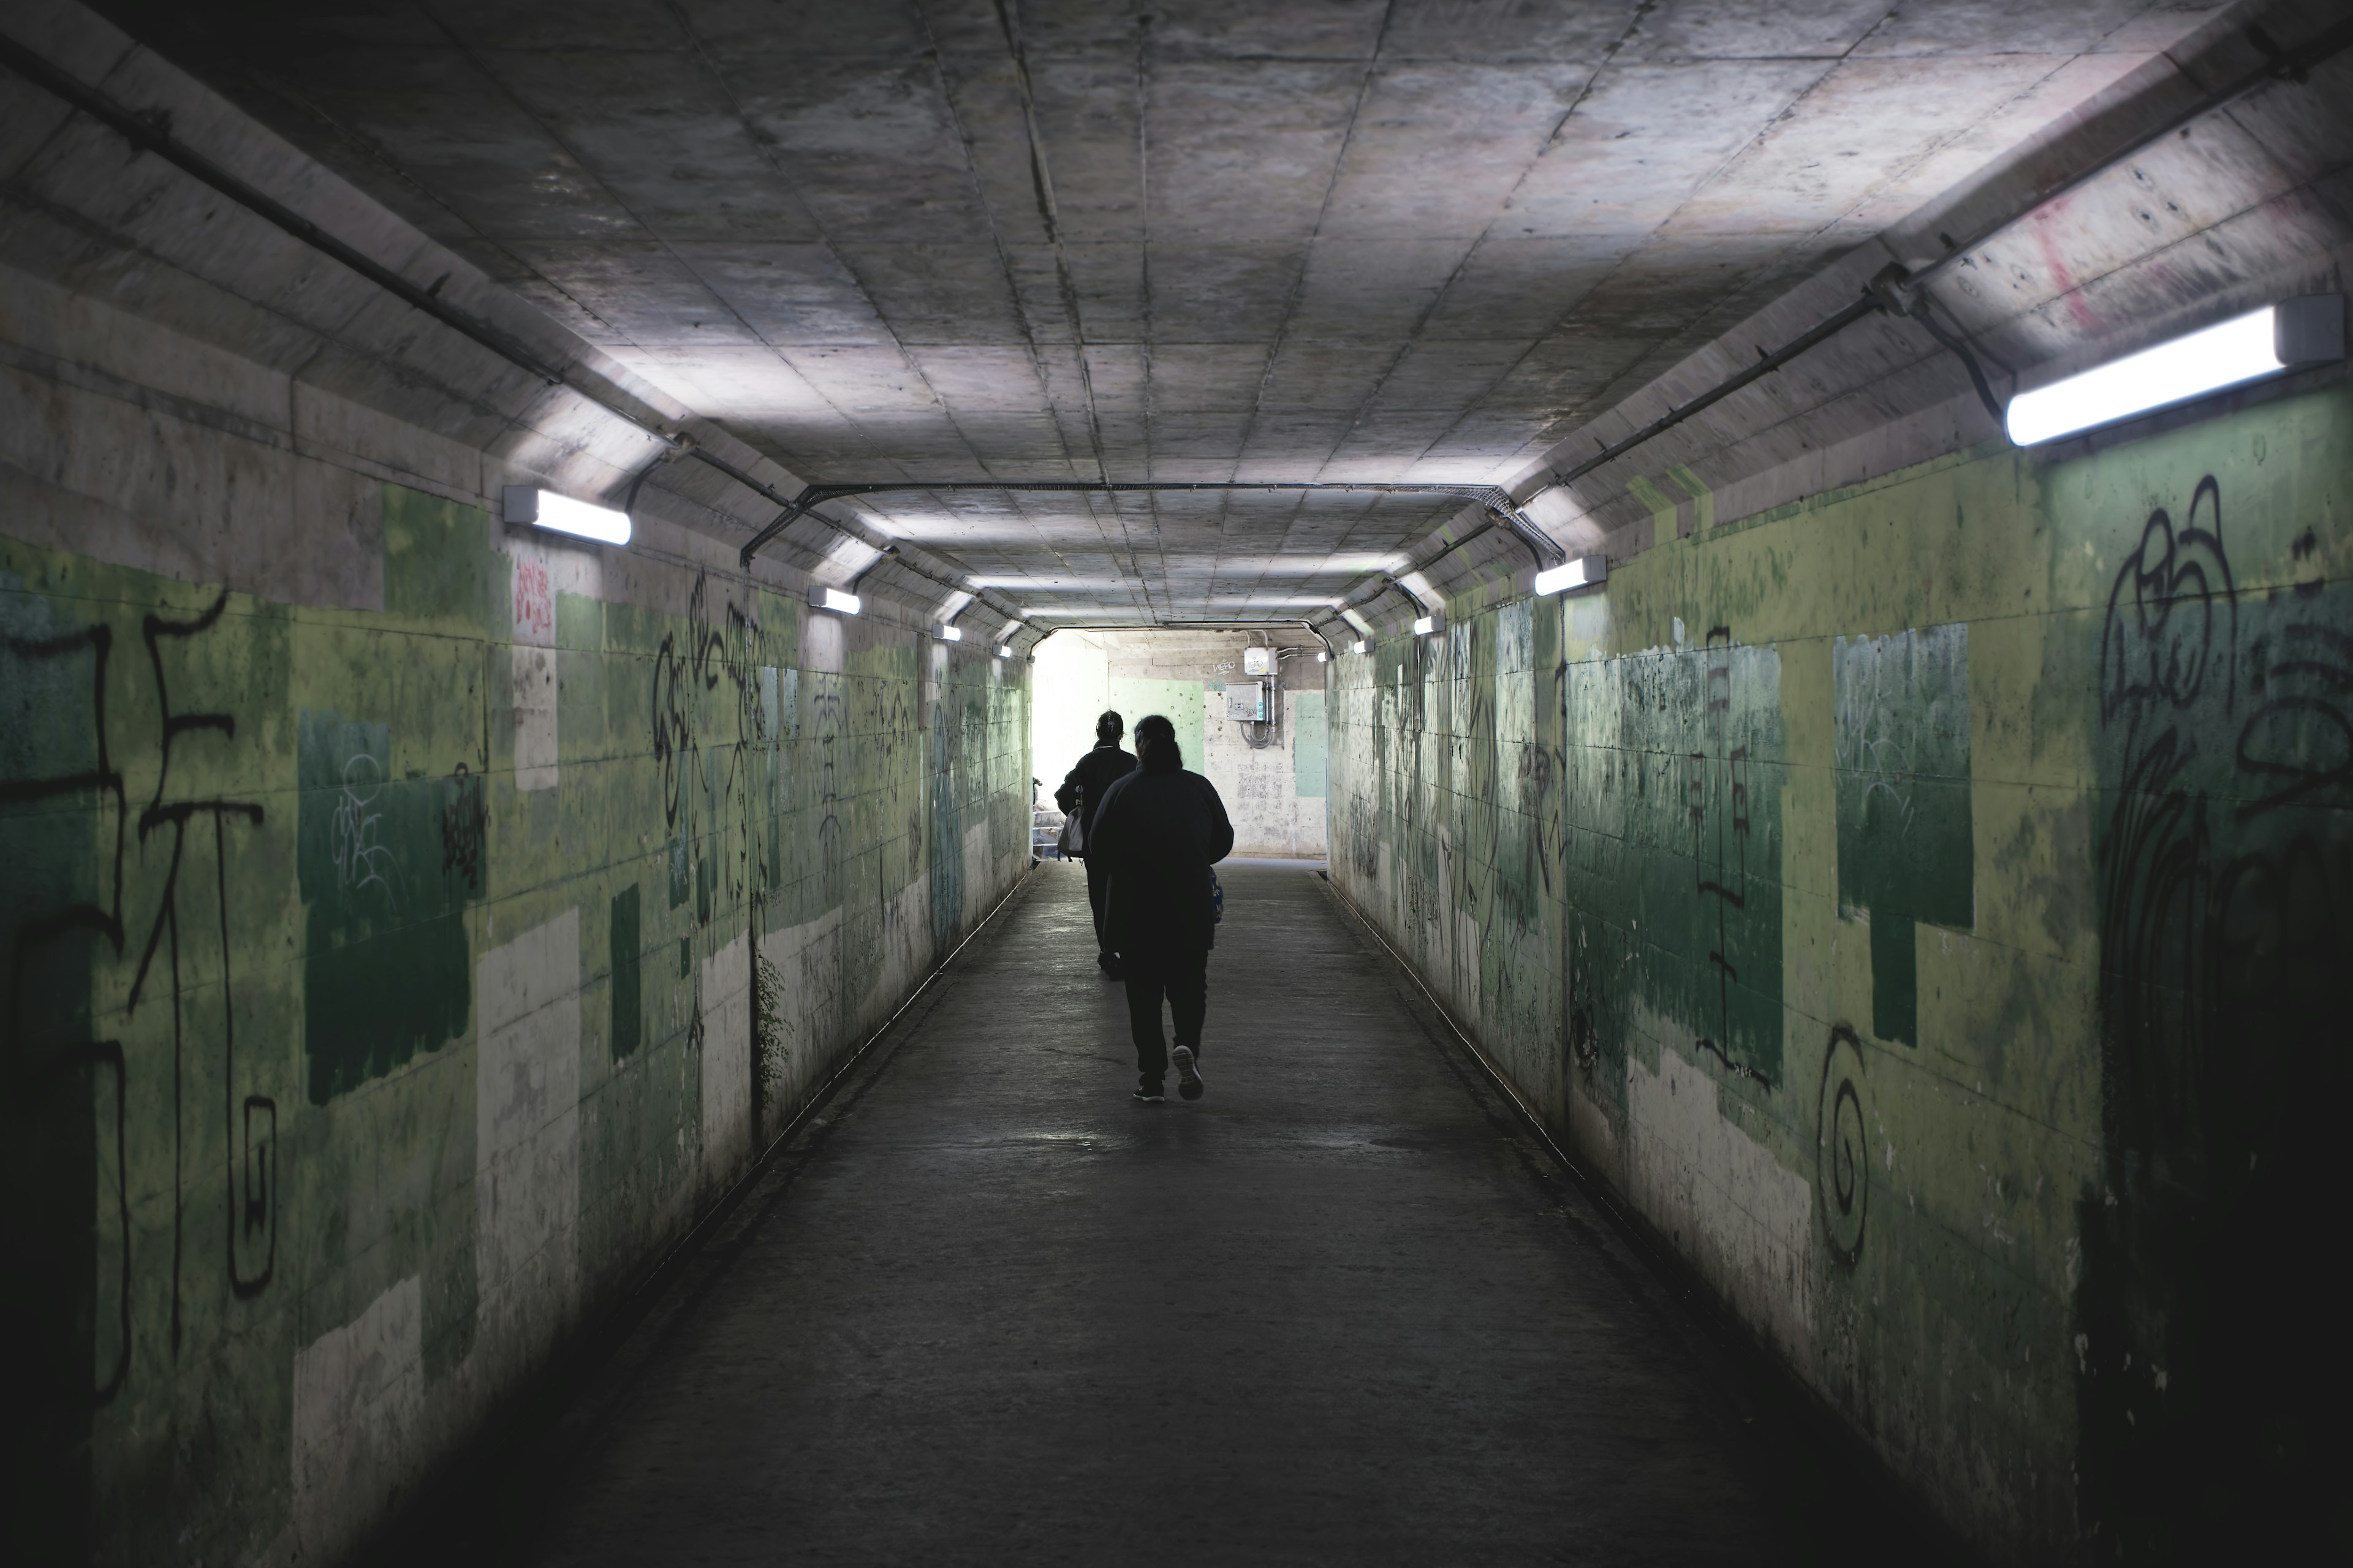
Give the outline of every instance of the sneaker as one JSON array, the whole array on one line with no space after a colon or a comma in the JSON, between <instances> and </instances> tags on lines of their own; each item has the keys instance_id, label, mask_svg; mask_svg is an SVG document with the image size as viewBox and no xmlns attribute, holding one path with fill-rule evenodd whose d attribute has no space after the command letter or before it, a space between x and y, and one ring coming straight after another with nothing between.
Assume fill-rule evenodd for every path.
<instances>
[{"instance_id":1,"label":"sneaker","mask_svg":"<svg viewBox=\"0 0 2353 1568\"><path fill-rule=\"evenodd\" d=\"M1198 1066L1194 1050L1189 1047L1176 1047L1172 1053L1172 1058L1179 1078L1179 1094L1187 1101L1199 1100L1204 1092L1203 1079Z\"/></svg>"},{"instance_id":2,"label":"sneaker","mask_svg":"<svg viewBox=\"0 0 2353 1568\"><path fill-rule=\"evenodd\" d=\"M1132 1091L1132 1098L1142 1103L1155 1105L1165 1104L1165 1096L1160 1086L1156 1084L1145 1084Z\"/></svg>"}]
</instances>

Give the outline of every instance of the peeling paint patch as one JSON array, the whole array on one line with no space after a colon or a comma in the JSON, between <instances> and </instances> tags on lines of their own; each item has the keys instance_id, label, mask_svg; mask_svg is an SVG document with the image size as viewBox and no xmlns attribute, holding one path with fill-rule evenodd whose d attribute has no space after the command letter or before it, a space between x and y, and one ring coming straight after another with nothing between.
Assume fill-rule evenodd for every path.
<instances>
[{"instance_id":1,"label":"peeling paint patch","mask_svg":"<svg viewBox=\"0 0 2353 1568\"><path fill-rule=\"evenodd\" d=\"M353 1521L372 1518L417 1467L417 1442L425 1403L420 1277L409 1276L377 1296L352 1322L330 1331L295 1352L292 1382L291 1496L294 1531L301 1552L316 1560L332 1560L342 1552Z\"/></svg>"},{"instance_id":2,"label":"peeling paint patch","mask_svg":"<svg viewBox=\"0 0 2353 1568\"><path fill-rule=\"evenodd\" d=\"M1720 1112L1714 1076L1672 1048L1662 1047L1655 1074L1630 1053L1627 1062L1627 1187L1637 1206L1676 1237L1682 1248L1746 1317L1769 1328L1785 1347L1810 1347L1814 1321L1810 1292L1812 1196L1808 1184Z\"/></svg>"},{"instance_id":3,"label":"peeling paint patch","mask_svg":"<svg viewBox=\"0 0 2353 1568\"><path fill-rule=\"evenodd\" d=\"M554 788L558 782L558 694L555 655L552 649L517 645L510 649L516 787L523 792Z\"/></svg>"},{"instance_id":4,"label":"peeling paint patch","mask_svg":"<svg viewBox=\"0 0 2353 1568\"><path fill-rule=\"evenodd\" d=\"M483 1327L550 1339L570 1321L577 1284L580 1001L579 917L575 909L486 953L477 971L480 1026L477 1082L476 1262L480 1320Z\"/></svg>"}]
</instances>

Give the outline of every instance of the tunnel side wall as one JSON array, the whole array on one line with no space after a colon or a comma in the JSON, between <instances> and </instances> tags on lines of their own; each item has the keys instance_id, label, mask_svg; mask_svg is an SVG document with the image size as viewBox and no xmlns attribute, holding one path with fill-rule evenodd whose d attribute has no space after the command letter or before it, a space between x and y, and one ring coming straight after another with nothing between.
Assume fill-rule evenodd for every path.
<instances>
[{"instance_id":1,"label":"tunnel side wall","mask_svg":"<svg viewBox=\"0 0 2353 1568\"><path fill-rule=\"evenodd\" d=\"M1988 446L1735 522L1700 528L1617 564L1603 592L1504 604L1333 666L1332 876L1580 1160L1607 1179L1739 1319L1973 1542L2004 1559L2178 1551L2214 1517L2298 1519L2331 1485L2315 1463L2345 1380L2307 1359L2323 1343L2330 1125L2348 1085L2339 1037L2353 998L2353 394L2343 382L2059 459Z\"/></svg>"},{"instance_id":2,"label":"tunnel side wall","mask_svg":"<svg viewBox=\"0 0 2353 1568\"><path fill-rule=\"evenodd\" d=\"M113 309L0 273L8 361L0 370L0 918L9 944L6 1008L11 1551L16 1562L332 1561L408 1497L574 1335L620 1300L723 1194L825 1079L1028 869L1028 666L871 620L821 616L733 572L733 548L659 525L620 551L501 524L486 507L498 461Z\"/></svg>"}]
</instances>

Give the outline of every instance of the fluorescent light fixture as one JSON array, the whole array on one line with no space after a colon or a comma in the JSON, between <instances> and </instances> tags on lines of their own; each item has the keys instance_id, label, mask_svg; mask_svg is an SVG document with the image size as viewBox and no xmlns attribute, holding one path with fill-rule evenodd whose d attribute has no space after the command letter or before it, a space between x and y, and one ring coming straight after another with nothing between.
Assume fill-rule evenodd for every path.
<instances>
[{"instance_id":1,"label":"fluorescent light fixture","mask_svg":"<svg viewBox=\"0 0 2353 1568\"><path fill-rule=\"evenodd\" d=\"M1367 640L1359 638L1351 643L1349 651L1357 654L1366 654L1369 650L1369 645Z\"/></svg>"},{"instance_id":2,"label":"fluorescent light fixture","mask_svg":"<svg viewBox=\"0 0 2353 1568\"><path fill-rule=\"evenodd\" d=\"M952 625L943 625L939 629L937 634L941 640L955 642L963 640L963 634L960 628Z\"/></svg>"},{"instance_id":3,"label":"fluorescent light fixture","mask_svg":"<svg viewBox=\"0 0 2353 1568\"><path fill-rule=\"evenodd\" d=\"M2009 437L2020 447L2039 444L2275 374L2293 365L2344 358L2344 297L2337 294L2297 298L2237 317L2011 398L2004 419Z\"/></svg>"},{"instance_id":4,"label":"fluorescent light fixture","mask_svg":"<svg viewBox=\"0 0 2353 1568\"><path fill-rule=\"evenodd\" d=\"M1316 656L1316 659L1319 664L1327 663L1329 656L1327 652L1323 651L1319 651Z\"/></svg>"},{"instance_id":5,"label":"fluorescent light fixture","mask_svg":"<svg viewBox=\"0 0 2353 1568\"><path fill-rule=\"evenodd\" d=\"M1423 616L1416 619L1411 626L1415 635L1427 635L1434 630L1434 616Z\"/></svg>"},{"instance_id":6,"label":"fluorescent light fixture","mask_svg":"<svg viewBox=\"0 0 2353 1568\"><path fill-rule=\"evenodd\" d=\"M1013 651L1008 644L999 644L997 648L996 655L998 658L1010 658L1013 655Z\"/></svg>"},{"instance_id":7,"label":"fluorescent light fixture","mask_svg":"<svg viewBox=\"0 0 2353 1568\"><path fill-rule=\"evenodd\" d=\"M502 515L506 522L530 524L615 545L628 544L633 532L628 513L597 506L530 486L506 486L503 492Z\"/></svg>"},{"instance_id":8,"label":"fluorescent light fixture","mask_svg":"<svg viewBox=\"0 0 2353 1568\"><path fill-rule=\"evenodd\" d=\"M1605 581L1607 573L1606 557L1599 554L1579 558L1535 574L1533 584L1535 594L1543 595L1570 588L1580 587Z\"/></svg>"},{"instance_id":9,"label":"fluorescent light fixture","mask_svg":"<svg viewBox=\"0 0 2353 1568\"><path fill-rule=\"evenodd\" d=\"M817 607L851 616L860 615L863 603L859 595L831 587L821 587L815 593L814 601Z\"/></svg>"}]
</instances>

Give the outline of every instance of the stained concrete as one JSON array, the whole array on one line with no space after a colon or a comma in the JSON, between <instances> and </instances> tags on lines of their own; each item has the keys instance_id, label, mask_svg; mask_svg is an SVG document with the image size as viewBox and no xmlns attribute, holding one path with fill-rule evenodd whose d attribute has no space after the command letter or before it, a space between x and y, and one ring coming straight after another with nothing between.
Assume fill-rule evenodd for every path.
<instances>
[{"instance_id":1,"label":"stained concrete","mask_svg":"<svg viewBox=\"0 0 2353 1568\"><path fill-rule=\"evenodd\" d=\"M108 16L600 351L809 479L1502 479L1832 259L2055 131L2221 9L2211 0L1812 0L1791 5L1745 0L1205 0L1175 7L1046 0L445 5L384 0L355 14L228 0L103 0ZM1044 615L1098 619L1291 614L1336 596L1457 509L1430 498L924 494L864 502L891 535L934 547Z\"/></svg>"},{"instance_id":2,"label":"stained concrete","mask_svg":"<svg viewBox=\"0 0 2353 1568\"><path fill-rule=\"evenodd\" d=\"M1135 1106L1118 992L1092 975L1078 868L1043 866L776 1163L704 1258L478 1507L439 1514L446 1539L405 1544L404 1554L558 1564L662 1562L1730 1562L1837 1560L1846 1542L1917 1560L1862 1488L1785 1421L1526 1138L1314 872L1236 863L1224 868L1228 913L1212 966L1205 1100Z\"/></svg>"}]
</instances>

